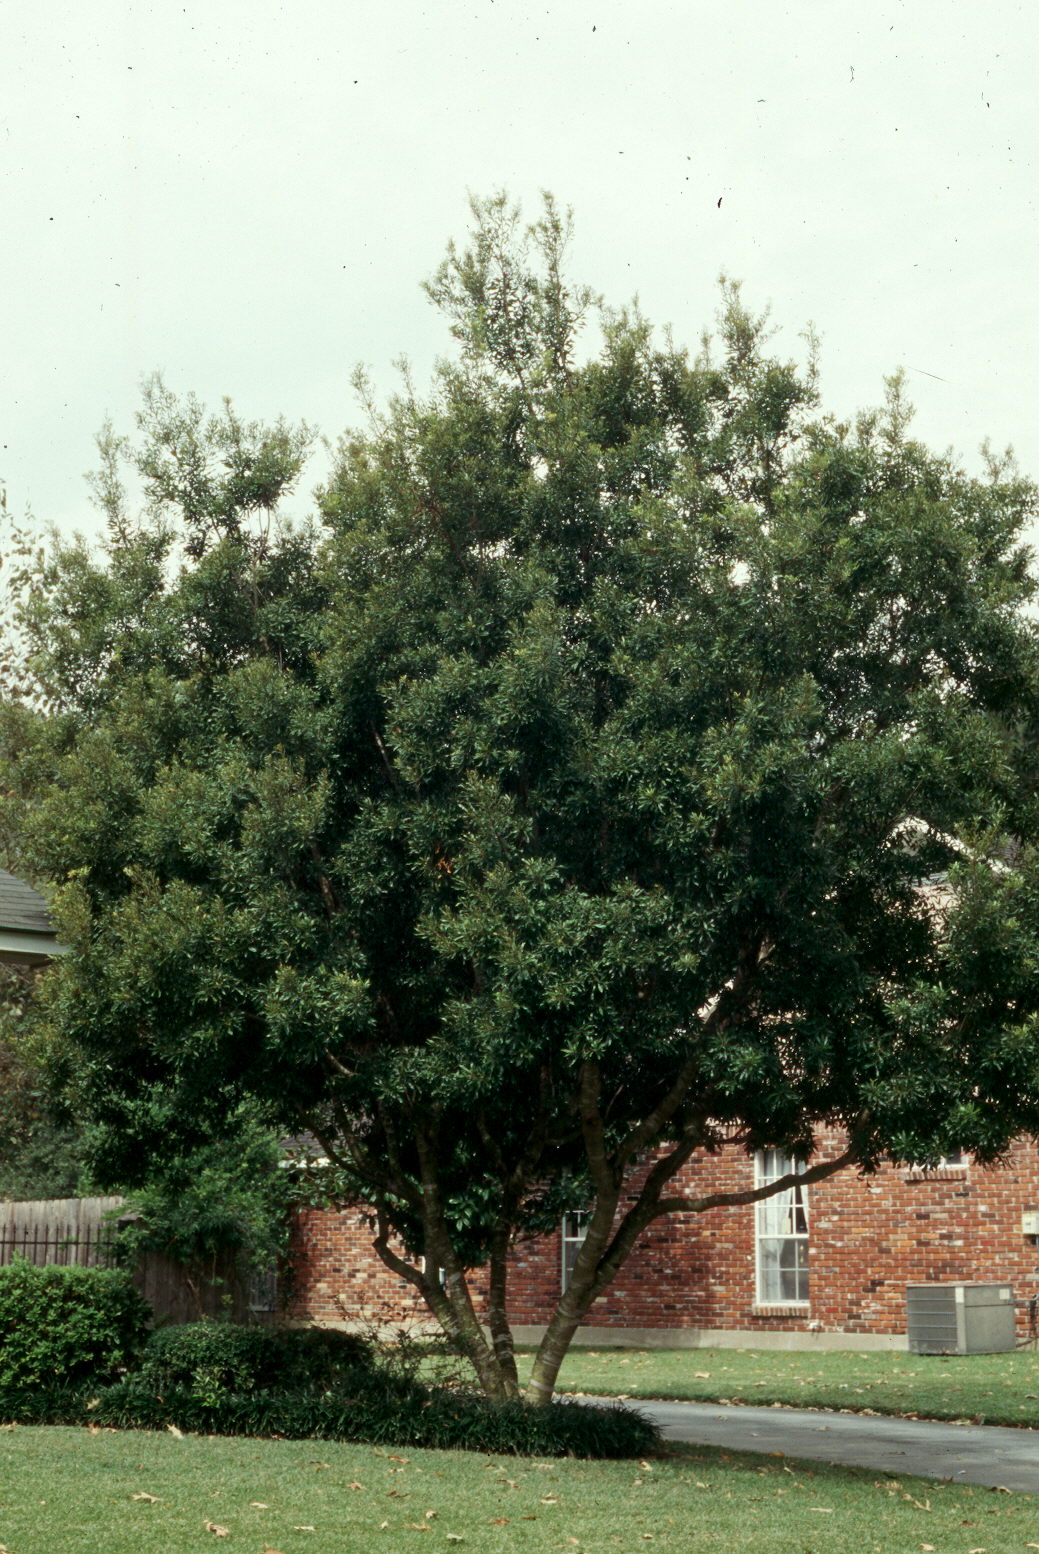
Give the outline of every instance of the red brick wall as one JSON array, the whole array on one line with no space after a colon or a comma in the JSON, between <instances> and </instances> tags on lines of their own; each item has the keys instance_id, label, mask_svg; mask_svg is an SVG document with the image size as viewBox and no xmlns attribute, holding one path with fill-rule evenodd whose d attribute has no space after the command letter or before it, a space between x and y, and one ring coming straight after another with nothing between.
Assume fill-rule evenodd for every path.
<instances>
[{"instance_id":1,"label":"red brick wall","mask_svg":"<svg viewBox=\"0 0 1039 1554\"><path fill-rule=\"evenodd\" d=\"M1033 1142L1019 1141L1004 1168L944 1168L926 1174L887 1166L871 1179L847 1170L809 1188L809 1308L758 1307L755 1298L754 1207L722 1209L661 1220L644 1233L611 1289L597 1303L586 1321L593 1326L888 1334L904 1331L906 1283L987 1280L1010 1282L1018 1299L1039 1291L1039 1251L1021 1232L1022 1211L1039 1209L1039 1152ZM296 1228L296 1298L291 1315L317 1321L389 1320L395 1315L424 1315L425 1308L379 1261L371 1249L372 1235L360 1213L305 1212ZM518 1325L545 1323L559 1293L561 1250L557 1235L516 1248L510 1282L510 1318ZM754 1162L734 1148L690 1163L678 1185L695 1193L752 1187ZM822 1155L836 1155L841 1141L834 1134L821 1140Z\"/></svg>"}]
</instances>

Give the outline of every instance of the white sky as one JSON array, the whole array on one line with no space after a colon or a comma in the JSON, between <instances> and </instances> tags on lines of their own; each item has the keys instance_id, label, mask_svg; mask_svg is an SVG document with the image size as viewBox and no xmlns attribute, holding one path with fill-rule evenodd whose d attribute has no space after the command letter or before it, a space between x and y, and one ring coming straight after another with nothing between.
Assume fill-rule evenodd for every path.
<instances>
[{"instance_id":1,"label":"white sky","mask_svg":"<svg viewBox=\"0 0 1039 1554\"><path fill-rule=\"evenodd\" d=\"M904 364L921 436L974 462L982 438L1014 445L1025 471L1039 476L1035 388L1039 343L1036 285L1039 9L1007 0L793 0L639 0L382 0L205 0L39 0L32 6L5 0L0 31L0 334L6 359L0 392L0 474L12 509L70 529L94 525L82 476L94 463L93 436L106 415L129 430L142 375L161 368L171 388L214 402L227 393L246 416L307 418L332 437L359 417L347 380L359 360L388 388L393 360L407 352L422 377L448 339L417 284L435 268L448 238L465 236L467 189L485 195L504 185L534 215L538 189L550 187L577 215L574 272L618 304L637 291L647 314L693 346L714 315L719 270L743 279L752 305L770 305L790 355L807 320L823 334L823 397L841 414L880 399L883 375Z\"/></svg>"}]
</instances>

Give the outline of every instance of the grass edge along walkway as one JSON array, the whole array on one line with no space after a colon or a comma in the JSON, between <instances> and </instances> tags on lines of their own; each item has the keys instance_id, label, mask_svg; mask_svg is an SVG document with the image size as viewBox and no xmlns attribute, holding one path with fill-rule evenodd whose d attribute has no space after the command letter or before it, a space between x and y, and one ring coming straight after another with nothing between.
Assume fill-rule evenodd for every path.
<instances>
[{"instance_id":1,"label":"grass edge along walkway","mask_svg":"<svg viewBox=\"0 0 1039 1554\"><path fill-rule=\"evenodd\" d=\"M1039 1353L1028 1348L1005 1354L961 1356L921 1356L902 1351L791 1351L740 1349L613 1350L606 1347L572 1349L563 1364L558 1383L562 1392L638 1399L780 1405L797 1408L882 1414L902 1417L1038 1428L1039 1424Z\"/></svg>"},{"instance_id":2,"label":"grass edge along walkway","mask_svg":"<svg viewBox=\"0 0 1039 1554\"><path fill-rule=\"evenodd\" d=\"M642 1549L684 1554L797 1554L825 1547L827 1554L899 1554L918 1549L950 1554L1007 1554L1027 1548L1036 1535L1036 1498L764 1456L697 1447L671 1448L649 1460L619 1462L519 1459L457 1452L395 1451L352 1444L264 1440L57 1427L15 1427L0 1433L0 1544L17 1554L186 1554L210 1546L295 1554L396 1554L419 1538L418 1551L458 1547L461 1554L538 1554L559 1548L570 1554L629 1554ZM227 1545L212 1541L226 1531Z\"/></svg>"}]
</instances>

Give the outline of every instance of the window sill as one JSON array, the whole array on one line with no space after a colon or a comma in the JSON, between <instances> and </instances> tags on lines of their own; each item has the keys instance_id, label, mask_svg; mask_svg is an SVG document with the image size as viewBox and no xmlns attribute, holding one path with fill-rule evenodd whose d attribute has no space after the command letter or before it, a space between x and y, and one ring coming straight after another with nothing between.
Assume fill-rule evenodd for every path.
<instances>
[{"instance_id":1,"label":"window sill","mask_svg":"<svg viewBox=\"0 0 1039 1554\"><path fill-rule=\"evenodd\" d=\"M907 1167L902 1178L908 1183L923 1182L962 1181L969 1177L969 1168L967 1164L959 1164L930 1167Z\"/></svg>"},{"instance_id":2,"label":"window sill","mask_svg":"<svg viewBox=\"0 0 1039 1554\"><path fill-rule=\"evenodd\" d=\"M772 1316L807 1315L810 1310L810 1301L783 1301L781 1302L755 1302L751 1308L752 1314L758 1316Z\"/></svg>"}]
</instances>

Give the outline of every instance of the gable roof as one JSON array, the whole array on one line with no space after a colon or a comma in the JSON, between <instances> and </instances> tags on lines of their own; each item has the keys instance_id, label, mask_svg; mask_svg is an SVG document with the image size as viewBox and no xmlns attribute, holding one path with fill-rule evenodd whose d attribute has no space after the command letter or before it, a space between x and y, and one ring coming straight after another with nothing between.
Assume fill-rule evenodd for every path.
<instances>
[{"instance_id":1,"label":"gable roof","mask_svg":"<svg viewBox=\"0 0 1039 1554\"><path fill-rule=\"evenodd\" d=\"M5 870L0 869L0 962L11 964L41 965L56 955L64 953L66 948L57 942L44 898L34 889Z\"/></svg>"}]
</instances>

